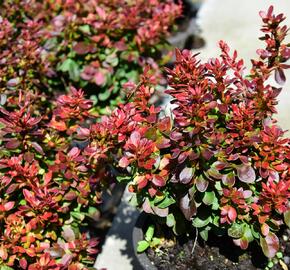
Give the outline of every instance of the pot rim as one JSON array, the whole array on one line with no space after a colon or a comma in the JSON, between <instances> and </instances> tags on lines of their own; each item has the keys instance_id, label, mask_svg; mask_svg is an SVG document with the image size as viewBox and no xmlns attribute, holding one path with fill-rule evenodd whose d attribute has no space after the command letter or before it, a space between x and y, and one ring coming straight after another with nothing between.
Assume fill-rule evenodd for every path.
<instances>
[{"instance_id":1,"label":"pot rim","mask_svg":"<svg viewBox=\"0 0 290 270\"><path fill-rule=\"evenodd\" d=\"M135 256L144 270L158 270L158 269L149 259L146 253L147 252L138 253L137 250L137 243L142 240L144 240L144 236L143 231L142 229L145 223L149 218L150 216L144 212L141 212L137 220L133 229L132 235L132 239Z\"/></svg>"}]
</instances>

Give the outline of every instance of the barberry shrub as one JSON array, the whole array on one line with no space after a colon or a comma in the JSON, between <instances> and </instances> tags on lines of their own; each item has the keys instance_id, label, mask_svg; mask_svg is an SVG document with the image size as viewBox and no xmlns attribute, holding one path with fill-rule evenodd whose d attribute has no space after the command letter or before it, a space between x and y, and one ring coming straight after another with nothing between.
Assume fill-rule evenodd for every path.
<instances>
[{"instance_id":1,"label":"barberry shrub","mask_svg":"<svg viewBox=\"0 0 290 270\"><path fill-rule=\"evenodd\" d=\"M273 74L278 84L283 84L285 80L284 70L290 66L285 63L290 57L290 47L283 42L289 28L281 25L285 18L283 14L274 15L272 5L267 12L259 12L264 24L262 28L263 35L260 39L266 42L266 48L258 50L259 60L253 60L249 76L244 74L245 68L243 60L239 59L236 50L232 54L226 42L220 41L221 56L203 63L190 51L176 51L176 62L173 70L167 70L169 88L166 92L172 97L173 117L164 116L164 112L159 108L148 107L148 112L142 115L143 126L140 130L135 129L124 143L122 157L119 161L119 166L131 173L131 178L124 178L129 184L129 189L134 195L131 201L170 227L177 233L187 233L197 227L201 237L206 240L210 230L233 238L234 243L245 250L253 239L258 241L266 256L273 257L279 249L279 240L276 233L283 224L290 225L290 207L289 203L290 193L290 143L272 115L276 113L277 97L282 89L268 83ZM144 87L141 82L136 88Z\"/></svg>"},{"instance_id":2,"label":"barberry shrub","mask_svg":"<svg viewBox=\"0 0 290 270\"><path fill-rule=\"evenodd\" d=\"M59 5L55 15L51 20L46 29L46 41L44 45L54 56L49 58L57 74L56 79L53 83L58 84L72 85L83 88L85 92L92 96L95 103L101 108L110 105L116 106L120 102L124 101L126 94L121 90L124 83L129 81L137 82L145 66L150 65L157 77L162 78L160 66L166 59L162 54L168 46L166 38L173 29L174 20L181 14L181 4L175 4L173 0L154 0L146 1L142 0L132 1L125 0L119 1L97 0L79 0L77 1L67 1Z\"/></svg>"},{"instance_id":3,"label":"barberry shrub","mask_svg":"<svg viewBox=\"0 0 290 270\"><path fill-rule=\"evenodd\" d=\"M123 75L112 80L101 88L112 90L111 86L112 81L120 86L126 81L138 76L146 62L153 68L158 69L153 59L161 49L165 35L170 29L169 25L180 12L180 6L170 1L152 1L149 6L138 4L134 5L124 1L124 13L115 11L116 3L112 8L106 0L99 8L93 7L94 1L90 1L91 18L85 1L72 2L46 1L4 1L0 3L4 7L0 12L0 46L1 50L0 71L1 102L0 111L0 266L6 269L87 269L93 264L97 251L98 240L90 238L87 223L88 219L98 219L98 204L101 203L102 190L111 186L118 172L114 166L121 157L120 149L134 131L146 132L147 128L145 122L147 112L151 115L148 126L153 123L157 112L154 107L146 108L152 89L144 86L149 79L151 83L158 78L158 74L149 78L146 74L139 77L143 84L134 95L134 102L122 105L107 116L100 119L94 113L92 101L85 99L83 92L72 87L67 95L60 94L64 87L54 88L53 76L68 73L61 81L65 85L77 84L86 87L86 82L92 79L82 79L83 83L74 79L71 74L81 77L81 72L85 70L85 66L99 61L101 66L93 66L94 71L107 70L115 76L110 61L117 61L122 52L126 68L137 75ZM104 26L96 32L98 22L88 22L94 16L102 22L101 14L105 6L115 16L122 14L122 19L110 28L106 28L107 19L103 22ZM136 18L136 26L132 21L128 30L124 25L121 33L128 31L129 46L126 40L119 40L122 35L117 29L129 14L131 19ZM82 51L87 42L93 51L86 51L87 57L78 48ZM105 54L112 50L118 51L111 58ZM56 61L63 61L62 68L55 66ZM82 68L75 69L76 58ZM68 70L62 70L67 63L71 60ZM106 52L100 58L98 48ZM147 32L151 40L143 39ZM163 9L163 17L158 17ZM94 84L100 86L96 81L92 80ZM54 94L59 97L54 100ZM57 30L64 29L63 33Z\"/></svg>"},{"instance_id":4,"label":"barberry shrub","mask_svg":"<svg viewBox=\"0 0 290 270\"><path fill-rule=\"evenodd\" d=\"M174 23L176 18L181 15L182 6L171 0L130 1L126 0L118 1L99 0L55 1L48 0L42 1L34 0L28 2L24 0L1 0L0 23L1 30L0 37L3 41L1 45L2 50L0 67L1 77L0 83L13 89L22 82L29 84L42 83L42 92L52 92L68 90L70 86L80 87L93 98L94 102L102 113L106 112L104 108L109 105L116 107L119 102L124 102L126 95L121 89L124 83L129 81L137 82L145 66L148 65L155 70L155 74L162 85L162 74L160 66L170 59L169 45L165 38L174 30ZM22 91L27 91L27 87L22 87ZM29 77L29 82L23 78Z\"/></svg>"},{"instance_id":5,"label":"barberry shrub","mask_svg":"<svg viewBox=\"0 0 290 270\"><path fill-rule=\"evenodd\" d=\"M37 94L40 88L42 93L48 93L48 78L53 75L53 71L47 58L47 53L41 45L42 40L41 31L43 24L35 20L27 20L18 24L14 24L6 17L2 17L0 16L0 85L1 105L5 104L8 97L10 98L9 103L15 103L14 98L18 96L18 92L32 91Z\"/></svg>"},{"instance_id":6,"label":"barberry shrub","mask_svg":"<svg viewBox=\"0 0 290 270\"><path fill-rule=\"evenodd\" d=\"M90 232L87 226L89 221L99 219L98 206L102 201L102 191L110 187L121 174L124 164L138 162L141 153L123 158L122 148L135 151L141 147L146 155L138 164L147 169L152 168L152 159L147 158L156 148L155 144L141 137L152 132L158 120L159 109L150 104L153 89L150 84L156 84L155 76L145 70L139 86L132 90L132 83L127 85L131 92L132 101L122 105L102 118L94 114L92 100L85 99L83 91L72 88L68 94L59 96L48 111L42 109L43 105L33 92L19 93L19 98L13 106L6 104L0 108L0 224L0 265L9 269L41 269L45 267L56 269L88 269L93 264L97 251L98 240L90 237ZM160 122L160 132L153 134L154 138L158 138L158 147L166 147L168 140L164 139L161 132L167 132L169 123L167 119ZM119 169L118 164L123 162Z\"/></svg>"},{"instance_id":7,"label":"barberry shrub","mask_svg":"<svg viewBox=\"0 0 290 270\"><path fill-rule=\"evenodd\" d=\"M102 157L94 158L91 153L86 152L86 143L78 133L84 132L81 126L86 125L92 116L90 112L93 102L84 98L82 91L71 89L71 94L59 96L53 112L48 115L39 108L39 103L35 103L35 94L27 91L23 96L20 91L18 102L12 106L1 106L0 111L0 224L1 228L0 237L0 266L9 269L86 269L94 263L98 240L90 238L86 220L98 218L97 206L101 201L101 192L106 174L102 170L104 163L97 161L105 157L105 149Z\"/></svg>"}]
</instances>

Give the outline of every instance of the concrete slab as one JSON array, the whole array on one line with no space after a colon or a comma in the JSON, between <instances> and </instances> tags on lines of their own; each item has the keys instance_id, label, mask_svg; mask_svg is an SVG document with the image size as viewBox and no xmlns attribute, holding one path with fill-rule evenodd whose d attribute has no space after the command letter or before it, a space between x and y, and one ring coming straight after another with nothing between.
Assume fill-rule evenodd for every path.
<instances>
[{"instance_id":1,"label":"concrete slab","mask_svg":"<svg viewBox=\"0 0 290 270\"><path fill-rule=\"evenodd\" d=\"M101 253L98 257L94 267L98 269L104 268L108 270L137 270L142 269L135 257L133 248L132 239L132 231L137 219L139 215L139 211L128 203L130 196L129 192L126 190L119 206L111 228L108 233Z\"/></svg>"}]
</instances>

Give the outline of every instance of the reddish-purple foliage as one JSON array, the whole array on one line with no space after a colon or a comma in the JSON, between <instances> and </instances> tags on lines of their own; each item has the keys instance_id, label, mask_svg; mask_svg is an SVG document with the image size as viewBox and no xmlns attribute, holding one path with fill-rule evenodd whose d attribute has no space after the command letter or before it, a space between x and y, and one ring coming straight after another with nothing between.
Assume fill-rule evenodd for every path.
<instances>
[{"instance_id":1,"label":"reddish-purple foliage","mask_svg":"<svg viewBox=\"0 0 290 270\"><path fill-rule=\"evenodd\" d=\"M48 266L57 269L80 269L92 263L97 252L96 246L98 242L94 239L89 239L87 235L80 232L80 227L85 217L94 216L101 199L101 192L102 186L99 175L105 174L98 169L104 164L97 164L87 156L85 149L72 145L77 136L77 130L83 130L80 124L85 125L90 116L91 101L85 99L81 90L72 89L70 94L58 98L54 112L50 115L36 116L33 109L38 108L29 97L29 92L19 99L17 107L0 110L1 135L0 188L1 248L0 257L4 264L13 268L28 269L43 269ZM65 129L60 129L59 125L65 125Z\"/></svg>"},{"instance_id":2,"label":"reddish-purple foliage","mask_svg":"<svg viewBox=\"0 0 290 270\"><path fill-rule=\"evenodd\" d=\"M283 137L284 133L277 125L272 115L276 113L277 97L281 89L269 84L268 80L273 73L278 84L283 84L285 80L283 70L290 67L284 63L290 58L289 47L284 41L288 28L279 24L285 19L282 14L274 16L272 7L265 13L260 13L264 23L262 30L264 36L260 38L266 42L266 48L257 51L260 58L252 61L250 75L244 76L245 68L243 60L239 59L236 50L232 54L226 42L220 41L221 56L203 63L190 51L176 51L176 62L173 70L167 70L169 87L167 93L172 97L173 111L173 118L162 117L158 108L154 109L155 113L152 122L141 119L146 127L145 131L137 133L136 128L123 147L123 156L118 164L122 167L128 167L132 177L129 188L136 196L137 203L146 212L162 217L166 217L166 223L176 232L180 224L185 222L176 211L180 209L186 219L199 229L202 237L207 240L208 231L214 228L228 233L241 248L246 249L250 241L259 240L265 254L269 257L274 256L279 247L278 238L275 233L283 222L283 214L288 213L290 196L289 179L290 142L288 138ZM136 148L142 153L141 162L136 162ZM145 167L143 160L150 161L150 166ZM132 146L132 139L138 144L138 148ZM142 145L151 145L149 149ZM137 91L137 96L143 93ZM157 143L163 139L163 144ZM147 105L140 103L142 107Z\"/></svg>"}]
</instances>

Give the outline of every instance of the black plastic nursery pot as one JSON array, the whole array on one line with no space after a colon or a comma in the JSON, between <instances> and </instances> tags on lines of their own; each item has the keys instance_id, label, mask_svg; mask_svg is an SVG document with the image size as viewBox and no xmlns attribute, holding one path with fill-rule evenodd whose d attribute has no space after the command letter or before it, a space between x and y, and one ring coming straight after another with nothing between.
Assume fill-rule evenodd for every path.
<instances>
[{"instance_id":1,"label":"black plastic nursery pot","mask_svg":"<svg viewBox=\"0 0 290 270\"><path fill-rule=\"evenodd\" d=\"M139 216L133 229L132 236L134 252L137 259L139 263L143 270L157 270L157 269L154 264L150 261L146 253L147 252L139 253L137 251L137 246L138 242L144 239L144 231L143 233L144 228L148 223L149 217L146 213L142 212Z\"/></svg>"},{"instance_id":2,"label":"black plastic nursery pot","mask_svg":"<svg viewBox=\"0 0 290 270\"><path fill-rule=\"evenodd\" d=\"M202 3L202 0L183 0L183 13L181 17L176 21L177 25L177 32L172 35L172 36L168 38L168 41L173 47L181 49L195 49L200 48L204 45L204 41L199 35L200 30L196 22L197 13Z\"/></svg>"},{"instance_id":3,"label":"black plastic nursery pot","mask_svg":"<svg viewBox=\"0 0 290 270\"><path fill-rule=\"evenodd\" d=\"M205 242L193 236L176 238L176 244L167 249L161 249L161 253L157 254L154 250L150 249L142 253L137 253L137 245L139 241L144 240L144 234L151 220L149 215L144 212L140 214L132 233L133 244L136 257L143 270L166 270L168 269L175 270L264 270L268 263L268 259L263 254L261 249L256 242L252 242L247 250L245 251L234 245L231 238L224 236L216 236L213 234L209 235L209 240ZM275 259L276 263L271 266L271 270L290 270L290 230L285 228L281 232L279 238L284 257L280 259Z\"/></svg>"}]
</instances>

